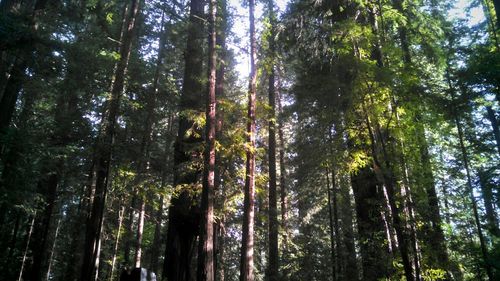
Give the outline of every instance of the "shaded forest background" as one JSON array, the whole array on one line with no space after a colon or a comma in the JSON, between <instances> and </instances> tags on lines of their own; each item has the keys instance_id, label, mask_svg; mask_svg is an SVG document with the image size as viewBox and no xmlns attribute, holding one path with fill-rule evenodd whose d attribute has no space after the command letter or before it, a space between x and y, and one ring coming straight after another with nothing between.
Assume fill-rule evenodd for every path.
<instances>
[{"instance_id":1,"label":"shaded forest background","mask_svg":"<svg viewBox=\"0 0 500 281\"><path fill-rule=\"evenodd\" d=\"M485 17L475 25L448 15L457 2L452 0L291 0L281 12L273 0L241 2L248 14L225 0L200 1L116 0L0 0L0 280L111 280L118 280L123 269L143 267L157 274L159 280L177 281L206 280L311 280L500 280L500 232L499 228L500 188L500 50L500 3L496 0L471 0L465 13L481 8ZM250 56L250 77L237 71L240 56ZM235 22L249 22L249 31L234 30Z\"/></svg>"}]
</instances>

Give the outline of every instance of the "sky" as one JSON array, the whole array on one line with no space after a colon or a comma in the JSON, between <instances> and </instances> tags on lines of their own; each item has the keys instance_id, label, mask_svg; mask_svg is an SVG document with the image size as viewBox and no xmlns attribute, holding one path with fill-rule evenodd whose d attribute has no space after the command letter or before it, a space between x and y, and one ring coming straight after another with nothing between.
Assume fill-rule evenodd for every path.
<instances>
[{"instance_id":1,"label":"sky","mask_svg":"<svg viewBox=\"0 0 500 281\"><path fill-rule=\"evenodd\" d=\"M243 0L229 0L229 6L235 11L238 16L234 22L231 30L241 39L241 43L236 46L230 43L229 46L233 50L236 55L237 64L236 69L240 75L238 76L244 81L249 75L250 69L248 52L246 53L240 49L243 44L243 49L249 50L248 36L249 30L248 7L243 7ZM449 11L448 15L450 19L468 19L468 23L470 26L475 25L484 20L484 15L483 10L479 7L471 9L468 13L466 9L470 4L472 0L457 0L454 8ZM260 19L263 13L263 3L258 3L255 11L257 34L259 34L262 29L262 25ZM275 3L278 8L280 13L285 11L288 0L275 0Z\"/></svg>"}]
</instances>

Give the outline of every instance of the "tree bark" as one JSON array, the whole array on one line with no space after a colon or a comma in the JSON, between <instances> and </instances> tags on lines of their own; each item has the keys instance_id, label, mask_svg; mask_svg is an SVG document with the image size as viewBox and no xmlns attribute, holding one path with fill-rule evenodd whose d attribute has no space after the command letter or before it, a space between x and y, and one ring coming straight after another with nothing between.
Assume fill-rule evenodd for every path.
<instances>
[{"instance_id":1,"label":"tree bark","mask_svg":"<svg viewBox=\"0 0 500 281\"><path fill-rule=\"evenodd\" d=\"M140 204L139 213L138 224L136 234L135 252L134 261L135 268L140 268L141 266L142 250L142 245L145 216L146 203L144 198L142 198Z\"/></svg>"},{"instance_id":2,"label":"tree bark","mask_svg":"<svg viewBox=\"0 0 500 281\"><path fill-rule=\"evenodd\" d=\"M209 69L208 78L208 91L206 95L206 134L205 157L201 208L202 212L198 258L198 264L197 281L215 281L214 260L214 221L215 167L216 153L215 155L216 127L216 70L217 66L216 41L216 14L217 4L216 0L210 0L209 5L209 24L210 28L209 43L209 61L208 65Z\"/></svg>"},{"instance_id":3,"label":"tree bark","mask_svg":"<svg viewBox=\"0 0 500 281\"><path fill-rule=\"evenodd\" d=\"M200 146L202 139L198 134L188 132L193 127L194 121L189 119L186 115L182 114L179 118L179 127L174 149L174 186L183 188L179 195L172 198L169 210L169 218L163 274L162 278L171 281L189 281L191 277L191 262L196 240L200 227L200 214L199 205L193 197L192 192L196 187L202 172L197 168L188 168L189 164L200 159L200 153L191 151ZM179 111L184 114L189 111L198 113L202 111L203 93L206 89L202 83L203 55L202 51L203 41L206 37L204 31L204 0L191 0L190 5L190 15L185 56L185 63L183 89L179 105Z\"/></svg>"},{"instance_id":4,"label":"tree bark","mask_svg":"<svg viewBox=\"0 0 500 281\"><path fill-rule=\"evenodd\" d=\"M124 90L127 71L136 24L136 20L139 10L140 0L132 0L130 4L130 13L126 15L126 24L121 36L120 57L115 70L111 88L111 95L108 101L108 107L102 121L101 130L101 134L98 138L96 149L97 158L95 164L97 172L95 194L89 219L87 224L87 228L82 268L80 280L85 281L94 280L97 271L99 251L100 239L107 192L107 187L109 180L109 174L113 143L115 132L115 126L119 113L120 101Z\"/></svg>"},{"instance_id":5,"label":"tree bark","mask_svg":"<svg viewBox=\"0 0 500 281\"><path fill-rule=\"evenodd\" d=\"M268 5L271 29L271 32L269 38L269 55L271 58L271 64L269 68L268 91L268 99L270 110L268 118L269 119L268 124L269 129L268 136L269 185L269 206L268 219L269 223L268 238L269 243L268 252L269 257L267 269L267 276L269 281L277 281L279 276L278 274L279 270L278 229L277 204L277 180L276 157L276 98L275 75L275 60L276 45L274 37L275 37L275 27L276 23L273 0L269 0Z\"/></svg>"},{"instance_id":6,"label":"tree bark","mask_svg":"<svg viewBox=\"0 0 500 281\"><path fill-rule=\"evenodd\" d=\"M253 269L254 259L254 230L255 180L254 176L255 170L255 139L256 127L255 123L256 119L255 113L256 105L256 63L255 65L256 55L255 20L254 12L255 6L255 0L249 0L250 40L250 76L248 96L247 131L246 166L244 196L244 212L243 216L241 257L240 268L240 281L254 281L254 275Z\"/></svg>"},{"instance_id":7,"label":"tree bark","mask_svg":"<svg viewBox=\"0 0 500 281\"><path fill-rule=\"evenodd\" d=\"M362 261L363 276L362 280L368 281L373 280L373 281L389 277L387 264L388 256L388 251L384 244L384 223L380 214L382 206L382 188L378 185L376 175L369 166L364 166L356 173L351 175L351 181L355 200L358 231Z\"/></svg>"}]
</instances>

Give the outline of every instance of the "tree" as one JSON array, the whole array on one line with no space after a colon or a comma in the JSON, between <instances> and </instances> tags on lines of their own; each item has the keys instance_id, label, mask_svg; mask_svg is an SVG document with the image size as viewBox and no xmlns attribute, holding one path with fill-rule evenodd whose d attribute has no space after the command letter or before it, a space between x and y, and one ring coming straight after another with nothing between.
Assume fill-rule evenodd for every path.
<instances>
[{"instance_id":1,"label":"tree","mask_svg":"<svg viewBox=\"0 0 500 281\"><path fill-rule=\"evenodd\" d=\"M206 146L205 150L203 184L201 208L202 208L202 216L198 257L198 281L211 281L215 280L214 261L214 200L215 178L215 165L216 157L215 153L216 121L216 63L217 59L216 52L216 9L217 5L216 0L211 0L209 8L209 22L210 26L209 47L209 64L208 91L206 95Z\"/></svg>"},{"instance_id":2,"label":"tree","mask_svg":"<svg viewBox=\"0 0 500 281\"><path fill-rule=\"evenodd\" d=\"M102 123L101 134L96 145L96 150L95 169L96 173L95 186L95 195L92 205L92 209L87 224L87 228L82 269L80 280L95 280L100 251L100 239L103 221L103 214L106 202L107 186L109 183L110 163L112 155L112 148L115 132L115 128L119 112L120 101L125 85L125 79L133 41L133 37L136 27L136 21L140 5L140 0L132 0L127 6L125 14L123 29L121 35L120 54L120 58L115 69L114 80L112 81L111 92L106 113L103 117Z\"/></svg>"},{"instance_id":3,"label":"tree","mask_svg":"<svg viewBox=\"0 0 500 281\"><path fill-rule=\"evenodd\" d=\"M244 210L242 232L240 271L240 281L254 281L253 263L254 251L254 218L255 212L254 208L255 200L255 158L256 108L256 81L257 77L256 66L256 52L255 23L255 18L254 14L255 4L254 0L249 0L249 11L250 31L249 35L250 41L250 76L249 80L247 118L246 155L245 183L244 192Z\"/></svg>"}]
</instances>

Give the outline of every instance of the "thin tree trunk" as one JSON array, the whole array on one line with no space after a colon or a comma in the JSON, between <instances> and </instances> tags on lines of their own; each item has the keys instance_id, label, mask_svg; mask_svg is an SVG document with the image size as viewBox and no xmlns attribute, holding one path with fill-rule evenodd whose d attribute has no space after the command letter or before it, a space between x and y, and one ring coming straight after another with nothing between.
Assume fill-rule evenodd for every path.
<instances>
[{"instance_id":1,"label":"thin tree trunk","mask_svg":"<svg viewBox=\"0 0 500 281\"><path fill-rule=\"evenodd\" d=\"M42 213L41 211L35 220L32 238L33 242L30 248L33 255L32 260L31 267L28 271L29 279L35 281L41 281L43 277L44 267L44 262L47 260L46 255L48 251L48 237L54 209L56 203L57 189L59 178L57 173L54 174L44 175L42 180L38 184L39 194L43 195L45 200Z\"/></svg>"},{"instance_id":2,"label":"thin tree trunk","mask_svg":"<svg viewBox=\"0 0 500 281\"><path fill-rule=\"evenodd\" d=\"M128 209L128 216L127 225L125 236L125 241L123 250L124 252L124 263L126 266L130 266L130 257L131 245L133 237L133 231L134 219L137 197L138 197L137 190L135 187L132 193L132 197L130 201L130 205Z\"/></svg>"},{"instance_id":3,"label":"thin tree trunk","mask_svg":"<svg viewBox=\"0 0 500 281\"><path fill-rule=\"evenodd\" d=\"M53 244L52 244L50 257L49 257L48 261L48 266L46 276L46 280L49 281L50 279L51 270L54 259L54 258L56 255L55 253L57 241L58 236L61 222L61 218L59 218L57 224L55 231Z\"/></svg>"},{"instance_id":4,"label":"thin tree trunk","mask_svg":"<svg viewBox=\"0 0 500 281\"><path fill-rule=\"evenodd\" d=\"M156 213L154 221L155 221L155 228L153 242L151 247L151 251L150 270L158 275L158 262L160 254L159 250L161 246L161 236L162 228L161 228L163 217L163 210L164 198L162 194L159 199L159 207Z\"/></svg>"},{"instance_id":5,"label":"thin tree trunk","mask_svg":"<svg viewBox=\"0 0 500 281\"><path fill-rule=\"evenodd\" d=\"M469 166L467 152L464 141L463 131L458 117L455 114L455 124L457 128L463 165L466 171L467 183L467 187L470 198L472 205L473 213L477 231L480 243L480 246L484 264L488 278L491 281L495 280L494 277L492 267L488 256L488 252L484 236L482 229L478 211L477 202L473 192L473 188L472 179Z\"/></svg>"},{"instance_id":6,"label":"thin tree trunk","mask_svg":"<svg viewBox=\"0 0 500 281\"><path fill-rule=\"evenodd\" d=\"M255 180L254 176L255 170L255 140L256 126L255 122L256 96L256 63L255 65L256 55L255 20L254 12L255 6L255 0L249 0L250 40L250 76L248 96L247 134L246 165L244 196L244 212L243 216L241 257L240 268L240 281L254 281L254 275L253 268L254 260L254 230Z\"/></svg>"},{"instance_id":7,"label":"thin tree trunk","mask_svg":"<svg viewBox=\"0 0 500 281\"><path fill-rule=\"evenodd\" d=\"M415 280L408 251L408 245L407 236L404 230L404 223L401 218L400 210L396 203L396 193L395 186L396 180L392 169L393 169L388 157L384 141L378 120L375 121L375 127L377 135L375 135L371 127L372 126L365 105L364 107L366 122L371 142L373 162L375 172L378 173L378 177L382 182L386 188L388 200L389 208L391 212L393 226L395 230L398 241L398 248L401 256L406 278L408 280ZM376 136L380 144L384 162L383 167L378 158Z\"/></svg>"},{"instance_id":8,"label":"thin tree trunk","mask_svg":"<svg viewBox=\"0 0 500 281\"><path fill-rule=\"evenodd\" d=\"M283 116L282 102L281 100L282 96L278 90L278 113L279 111L278 124L279 150L280 175L280 179L279 183L280 187L280 194L281 216L281 225L283 233L283 249L285 253L288 251L288 227L287 223L288 219L287 211L288 209L286 181L285 153L285 148Z\"/></svg>"},{"instance_id":9,"label":"thin tree trunk","mask_svg":"<svg viewBox=\"0 0 500 281\"><path fill-rule=\"evenodd\" d=\"M118 228L117 233L115 238L115 242L113 250L113 253L111 261L111 265L110 276L109 281L113 281L114 279L114 275L118 253L119 243L121 235L121 233L125 211L125 207L122 205L120 208L118 216Z\"/></svg>"},{"instance_id":10,"label":"thin tree trunk","mask_svg":"<svg viewBox=\"0 0 500 281\"><path fill-rule=\"evenodd\" d=\"M27 235L26 241L26 245L23 256L19 273L17 281L22 281L23 279L22 277L23 275L25 264L27 257L32 234L35 222L36 212L33 215Z\"/></svg>"},{"instance_id":11,"label":"thin tree trunk","mask_svg":"<svg viewBox=\"0 0 500 281\"><path fill-rule=\"evenodd\" d=\"M329 176L330 172L327 166L325 173L326 173L327 189L327 197L328 201L327 202L328 206L329 218L329 222L330 232L329 230L330 238L330 252L331 256L332 276L333 281L337 280L338 276L337 259L336 254L335 239L334 218L332 207L332 199L330 184L330 178ZM334 178L332 178L333 187L334 185ZM337 204L335 201L333 204Z\"/></svg>"},{"instance_id":12,"label":"thin tree trunk","mask_svg":"<svg viewBox=\"0 0 500 281\"><path fill-rule=\"evenodd\" d=\"M101 134L98 138L97 145L97 150L96 169L97 173L96 180L95 197L93 201L91 213L87 225L86 240L84 250L83 263L80 281L87 281L94 280L98 267L98 259L100 252L101 234L107 191L107 186L109 182L109 174L113 143L115 131L115 126L119 112L120 100L124 90L127 71L135 28L140 4L140 0L132 0L130 4L130 14L126 14L126 24L121 37L120 54L120 58L115 69L111 90L111 95L108 101L107 113L103 116Z\"/></svg>"},{"instance_id":13,"label":"thin tree trunk","mask_svg":"<svg viewBox=\"0 0 500 281\"><path fill-rule=\"evenodd\" d=\"M475 224L478 236L480 242L480 246L485 269L489 280L491 281L495 280L494 277L492 267L489 260L488 256L488 252L485 240L483 233L476 200L473 190L472 178L469 165L468 158L467 150L465 146L463 130L461 123L456 111L454 109L453 113L455 125L457 129L463 165L466 172L467 184L467 191L469 194L472 206ZM448 85L451 95L452 101L455 101L455 89L452 84L448 66L446 73L446 77Z\"/></svg>"}]
</instances>

